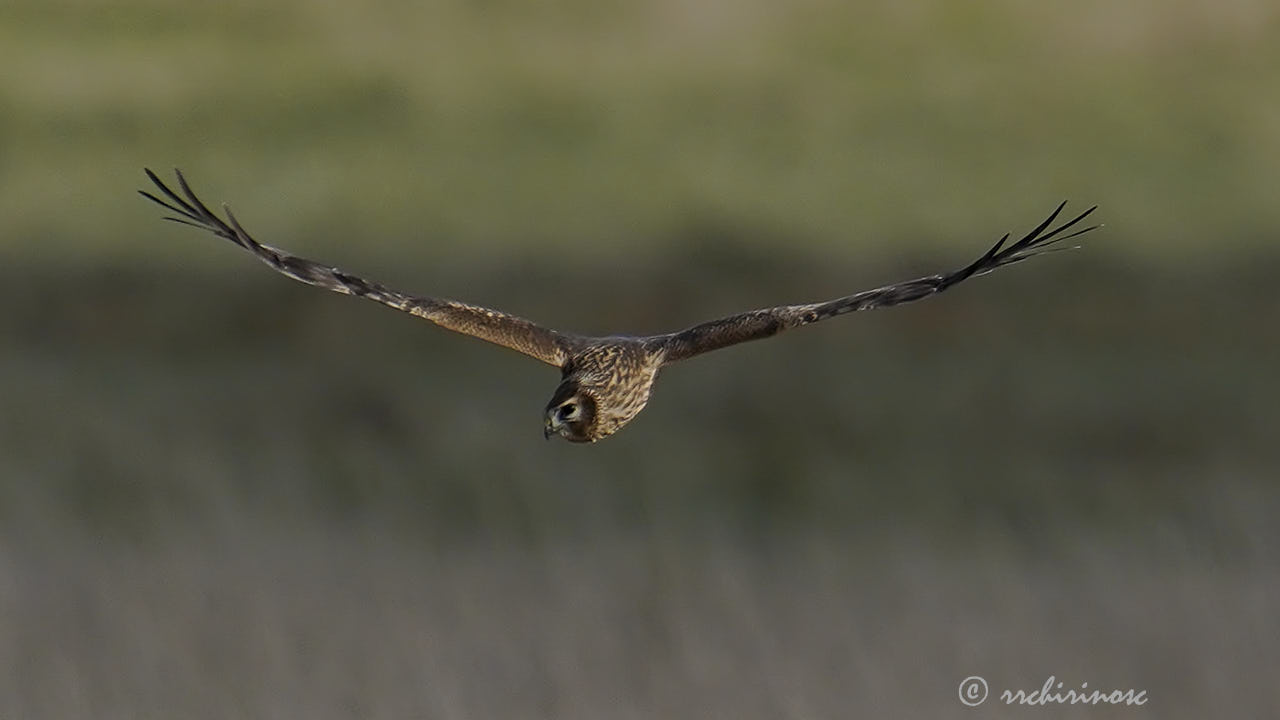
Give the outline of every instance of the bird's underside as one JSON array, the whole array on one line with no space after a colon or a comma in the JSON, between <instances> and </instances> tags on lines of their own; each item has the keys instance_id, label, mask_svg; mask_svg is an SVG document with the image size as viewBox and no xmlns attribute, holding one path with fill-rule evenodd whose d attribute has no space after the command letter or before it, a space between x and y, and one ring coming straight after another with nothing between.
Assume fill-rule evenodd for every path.
<instances>
[{"instance_id":1,"label":"bird's underside","mask_svg":"<svg viewBox=\"0 0 1280 720\"><path fill-rule=\"evenodd\" d=\"M507 313L448 299L403 294L365 279L257 242L242 227L227 206L223 205L224 220L206 207L191 190L181 172L175 171L180 194L169 188L150 170L144 171L164 197L145 191L138 192L175 214L167 220L205 229L240 246L280 273L300 281L340 293L368 298L430 321L442 327L507 347L562 369L562 380L545 411L544 435L559 435L574 442L593 442L613 434L641 411L647 402L656 373L664 365L735 344L770 337L782 331L851 312L901 304L936 294L965 280L1044 253L1066 248L1058 244L1099 227L1076 227L1097 208L1095 205L1050 231L1066 203L1059 205L1048 218L1007 248L1008 233L979 259L956 271L918 278L823 302L758 309L706 322L672 333L650 336L589 337L556 331Z\"/></svg>"}]
</instances>

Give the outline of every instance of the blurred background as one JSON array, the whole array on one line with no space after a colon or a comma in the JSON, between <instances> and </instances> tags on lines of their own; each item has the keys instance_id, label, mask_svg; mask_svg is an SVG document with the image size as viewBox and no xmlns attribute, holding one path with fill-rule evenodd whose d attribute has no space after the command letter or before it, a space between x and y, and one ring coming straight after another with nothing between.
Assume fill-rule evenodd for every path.
<instances>
[{"instance_id":1,"label":"blurred background","mask_svg":"<svg viewBox=\"0 0 1280 720\"><path fill-rule=\"evenodd\" d=\"M1260 0L1022 2L693 0L404 3L5 0L0 14L0 524L0 718L709 718L964 717L1042 712L1075 717L1264 716L1280 708L1280 528L1280 381L1280 250L1280 6ZM648 409L622 433L593 447L542 441L541 410L559 378L554 369L383 308L285 281L220 239L167 223L138 195L143 168L182 168L208 202L227 201L257 238L408 290L492 305L571 332L650 334L748 308L820 299L966 264L1006 231L1025 232L1065 198L1107 224L1079 250L1020 265L921 303L841 319L666 370ZM1004 708L1000 690L1037 690L1052 674L1068 688L1147 690L1146 708ZM956 686L968 675L984 675L993 695L979 711L961 705Z\"/></svg>"}]
</instances>

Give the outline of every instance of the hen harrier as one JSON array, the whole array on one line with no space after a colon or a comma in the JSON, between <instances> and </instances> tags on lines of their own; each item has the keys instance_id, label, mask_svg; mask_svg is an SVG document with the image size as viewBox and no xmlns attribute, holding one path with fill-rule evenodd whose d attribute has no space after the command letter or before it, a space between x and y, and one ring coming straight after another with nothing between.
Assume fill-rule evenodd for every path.
<instances>
[{"instance_id":1,"label":"hen harrier","mask_svg":"<svg viewBox=\"0 0 1280 720\"><path fill-rule=\"evenodd\" d=\"M591 337L559 332L509 314L448 299L406 295L334 268L256 242L241 226L225 204L225 221L208 209L191 190L180 171L175 171L182 197L169 188L149 169L146 174L168 201L143 190L139 193L177 215L165 219L205 229L240 246L280 273L300 281L340 293L364 297L423 318L445 328L505 346L559 368L563 376L544 412L544 436L558 435L572 442L595 442L618 431L645 407L658 371L667 364L742 342L770 337L782 331L847 313L914 301L945 290L965 280L1058 248L1048 247L1100 227L1095 225L1068 232L1096 209L1092 207L1053 230L1047 230L1066 205L1065 201L1029 233L1006 248L1008 233L974 263L950 273L927 276L823 302L759 309L703 323L673 333L641 337L620 336Z\"/></svg>"}]
</instances>

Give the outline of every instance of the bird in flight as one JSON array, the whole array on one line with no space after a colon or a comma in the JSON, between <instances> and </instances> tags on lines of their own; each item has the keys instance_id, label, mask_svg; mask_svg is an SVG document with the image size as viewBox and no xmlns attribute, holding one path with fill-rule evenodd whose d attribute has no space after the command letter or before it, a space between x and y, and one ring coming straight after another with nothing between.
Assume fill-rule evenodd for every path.
<instances>
[{"instance_id":1,"label":"bird in flight","mask_svg":"<svg viewBox=\"0 0 1280 720\"><path fill-rule=\"evenodd\" d=\"M559 368L563 376L544 411L544 437L557 435L573 442L595 442L616 433L646 406L658 371L668 364L739 343L770 337L780 332L855 311L886 307L917 300L943 291L963 281L1040 254L1066 248L1052 246L1095 229L1100 225L1076 227L1096 209L1095 205L1050 231L1066 202L1026 235L1006 247L1008 233L976 261L958 270L914 279L822 302L758 309L706 322L675 332L657 335L592 337L557 331L500 311L442 298L409 295L386 288L380 284L257 242L246 232L225 204L223 220L197 198L180 171L175 170L180 196L148 169L145 173L164 197L140 190L140 194L175 214L164 219L206 230L241 247L278 272L299 281L344 294L367 298L425 319L442 327L507 347Z\"/></svg>"}]
</instances>

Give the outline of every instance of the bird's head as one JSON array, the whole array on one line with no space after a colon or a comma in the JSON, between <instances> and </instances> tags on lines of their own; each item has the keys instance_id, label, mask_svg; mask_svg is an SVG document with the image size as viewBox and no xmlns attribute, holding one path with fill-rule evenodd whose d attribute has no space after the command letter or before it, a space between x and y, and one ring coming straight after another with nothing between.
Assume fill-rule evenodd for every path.
<instances>
[{"instance_id":1,"label":"bird's head","mask_svg":"<svg viewBox=\"0 0 1280 720\"><path fill-rule=\"evenodd\" d=\"M575 379L566 379L557 389L546 408L544 418L544 436L549 439L553 435L558 435L572 442L593 442L604 436L597 431L596 422L598 403L590 390L582 386Z\"/></svg>"}]
</instances>

